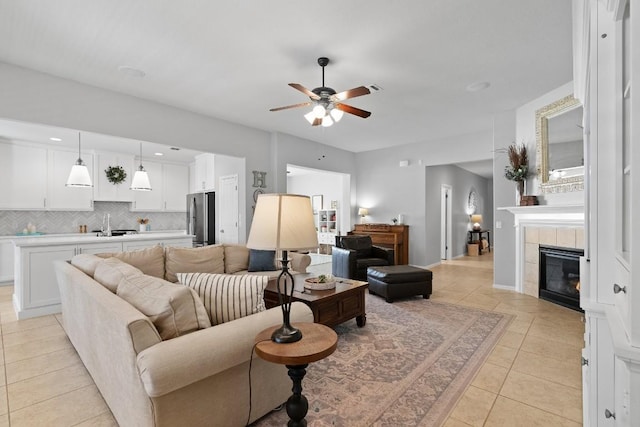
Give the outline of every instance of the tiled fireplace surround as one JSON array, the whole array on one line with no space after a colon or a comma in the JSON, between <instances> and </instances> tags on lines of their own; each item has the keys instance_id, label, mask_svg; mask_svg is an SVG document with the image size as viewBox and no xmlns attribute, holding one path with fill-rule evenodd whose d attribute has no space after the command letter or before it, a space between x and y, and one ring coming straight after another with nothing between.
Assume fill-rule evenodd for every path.
<instances>
[{"instance_id":1,"label":"tiled fireplace surround","mask_svg":"<svg viewBox=\"0 0 640 427\"><path fill-rule=\"evenodd\" d=\"M516 291L539 298L539 245L545 245L581 249L585 249L584 216L584 207L580 205L569 205L565 206L535 206L502 208L513 213L515 218L516 252Z\"/></svg>"}]
</instances>

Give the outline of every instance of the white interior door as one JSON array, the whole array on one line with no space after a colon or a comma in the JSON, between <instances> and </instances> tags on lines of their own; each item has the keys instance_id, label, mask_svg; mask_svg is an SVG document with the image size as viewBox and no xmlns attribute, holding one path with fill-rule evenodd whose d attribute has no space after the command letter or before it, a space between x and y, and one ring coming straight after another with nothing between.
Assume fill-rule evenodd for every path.
<instances>
[{"instance_id":1,"label":"white interior door","mask_svg":"<svg viewBox=\"0 0 640 427\"><path fill-rule=\"evenodd\" d=\"M452 205L451 199L452 187L448 185L442 185L441 188L441 259L446 260L451 259L452 233L452 215L451 211Z\"/></svg>"},{"instance_id":2,"label":"white interior door","mask_svg":"<svg viewBox=\"0 0 640 427\"><path fill-rule=\"evenodd\" d=\"M218 243L239 243L239 228L238 175L230 175L228 176L223 176L219 178L218 204L218 217L219 221L218 238Z\"/></svg>"}]
</instances>

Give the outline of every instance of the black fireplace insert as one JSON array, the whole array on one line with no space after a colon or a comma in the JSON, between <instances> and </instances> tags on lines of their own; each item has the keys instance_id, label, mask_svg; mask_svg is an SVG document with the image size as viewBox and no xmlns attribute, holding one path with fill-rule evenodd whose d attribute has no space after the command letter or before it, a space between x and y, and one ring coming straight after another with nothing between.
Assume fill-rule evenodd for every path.
<instances>
[{"instance_id":1,"label":"black fireplace insert","mask_svg":"<svg viewBox=\"0 0 640 427\"><path fill-rule=\"evenodd\" d=\"M546 246L539 246L539 298L547 300L575 310L582 311L580 308L580 265L579 258L584 255L584 250L580 249Z\"/></svg>"}]
</instances>

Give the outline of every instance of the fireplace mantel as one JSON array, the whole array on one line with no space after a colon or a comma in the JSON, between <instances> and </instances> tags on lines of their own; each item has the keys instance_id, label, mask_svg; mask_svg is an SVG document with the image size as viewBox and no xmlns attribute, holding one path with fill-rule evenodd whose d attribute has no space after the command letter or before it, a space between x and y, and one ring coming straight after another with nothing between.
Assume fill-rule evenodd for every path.
<instances>
[{"instance_id":1,"label":"fireplace mantel","mask_svg":"<svg viewBox=\"0 0 640 427\"><path fill-rule=\"evenodd\" d=\"M584 205L579 205L549 205L523 206L501 207L496 209L506 211L514 214L516 264L515 289L517 292L524 293L525 257L525 229L527 226L552 227L584 227Z\"/></svg>"}]
</instances>

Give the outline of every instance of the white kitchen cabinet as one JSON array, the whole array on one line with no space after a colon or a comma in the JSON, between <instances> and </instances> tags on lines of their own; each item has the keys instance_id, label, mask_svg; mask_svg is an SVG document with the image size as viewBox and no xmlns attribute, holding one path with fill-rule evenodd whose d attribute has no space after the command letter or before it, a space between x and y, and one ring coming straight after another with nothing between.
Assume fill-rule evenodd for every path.
<instances>
[{"instance_id":1,"label":"white kitchen cabinet","mask_svg":"<svg viewBox=\"0 0 640 427\"><path fill-rule=\"evenodd\" d=\"M16 248L15 255L16 264L15 269L14 305L19 319L60 312L60 295L53 264L57 260L70 260L76 253L77 244L66 244L40 247Z\"/></svg>"},{"instance_id":2,"label":"white kitchen cabinet","mask_svg":"<svg viewBox=\"0 0 640 427\"><path fill-rule=\"evenodd\" d=\"M163 186L164 211L181 212L186 212L186 196L188 192L189 178L189 171L188 166L173 164L162 164Z\"/></svg>"},{"instance_id":3,"label":"white kitchen cabinet","mask_svg":"<svg viewBox=\"0 0 640 427\"><path fill-rule=\"evenodd\" d=\"M133 195L133 203L131 209L133 211L140 211L144 212L151 211L162 211L164 207L163 192L163 184L162 163L143 161L143 165L148 175L152 190L150 191L132 191Z\"/></svg>"},{"instance_id":4,"label":"white kitchen cabinet","mask_svg":"<svg viewBox=\"0 0 640 427\"><path fill-rule=\"evenodd\" d=\"M162 239L155 240L135 241L127 241L122 243L122 251L131 251L140 250L155 246L157 245L175 247L193 247L193 242L191 237L186 237L181 239L173 239L169 241Z\"/></svg>"},{"instance_id":5,"label":"white kitchen cabinet","mask_svg":"<svg viewBox=\"0 0 640 427\"><path fill-rule=\"evenodd\" d=\"M47 150L43 148L0 142L0 182L0 209L29 210L44 210L47 206ZM72 164L68 164L67 174L75 162L75 158Z\"/></svg>"},{"instance_id":6,"label":"white kitchen cabinet","mask_svg":"<svg viewBox=\"0 0 640 427\"><path fill-rule=\"evenodd\" d=\"M192 189L192 192L207 191L215 191L215 155L210 153L204 153L195 156L195 180L194 178L195 185Z\"/></svg>"},{"instance_id":7,"label":"white kitchen cabinet","mask_svg":"<svg viewBox=\"0 0 640 427\"><path fill-rule=\"evenodd\" d=\"M76 162L78 158L78 153L74 152L54 150L48 150L47 181L47 204L46 208L49 210L60 210L89 211L93 210L93 187L84 188L67 187L66 184L71 168ZM88 153L83 153L82 158L89 171L91 177L93 168L93 155Z\"/></svg>"},{"instance_id":8,"label":"white kitchen cabinet","mask_svg":"<svg viewBox=\"0 0 640 427\"><path fill-rule=\"evenodd\" d=\"M144 212L151 211L180 212L186 212L186 196L188 192L189 180L189 170L187 165L151 162L144 162L143 165L149 175L152 191L147 192L143 191L132 191L134 201L130 211Z\"/></svg>"},{"instance_id":9,"label":"white kitchen cabinet","mask_svg":"<svg viewBox=\"0 0 640 427\"><path fill-rule=\"evenodd\" d=\"M8 282L13 281L14 277L14 248L12 240L6 239L0 239L0 282Z\"/></svg>"},{"instance_id":10,"label":"white kitchen cabinet","mask_svg":"<svg viewBox=\"0 0 640 427\"><path fill-rule=\"evenodd\" d=\"M94 200L99 201L108 201L129 202L133 201L133 192L130 188L133 175L136 169L134 165L134 157L130 155L115 153L100 152L95 154L94 186ZM119 184L114 184L108 181L105 171L110 166L114 167L119 166L123 168L127 174L126 180Z\"/></svg>"},{"instance_id":11,"label":"white kitchen cabinet","mask_svg":"<svg viewBox=\"0 0 640 427\"><path fill-rule=\"evenodd\" d=\"M77 245L76 254L95 254L104 253L121 252L123 246L121 242L105 242L103 243L83 243Z\"/></svg>"}]
</instances>

